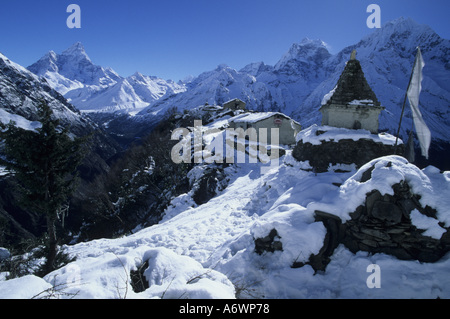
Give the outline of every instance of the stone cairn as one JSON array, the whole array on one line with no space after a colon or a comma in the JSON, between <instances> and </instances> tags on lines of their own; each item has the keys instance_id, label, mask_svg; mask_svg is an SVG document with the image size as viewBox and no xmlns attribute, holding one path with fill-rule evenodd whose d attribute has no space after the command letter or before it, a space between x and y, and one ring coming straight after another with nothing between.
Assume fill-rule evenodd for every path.
<instances>
[{"instance_id":1,"label":"stone cairn","mask_svg":"<svg viewBox=\"0 0 450 319\"><path fill-rule=\"evenodd\" d=\"M392 186L395 195L382 194L376 189L368 193L364 204L356 208L354 212L350 213L351 219L343 223L340 218L334 215L319 211L315 211L315 219L324 223L327 230L327 234L322 248L318 254L310 256L308 263L316 270L325 270L331 256L338 245L342 244L354 253L358 251L366 251L370 253L383 253L394 256L401 260L417 260L421 262L436 262L450 251L450 230L440 223L440 227L448 230L438 239L423 235L424 230L419 229L411 223L410 213L415 209L426 216L436 219L436 210L428 206L423 207L420 202L420 196L412 193L410 187L407 182L403 181ZM361 182L365 182L371 178L372 167L363 174ZM294 264L293 267L298 267L304 264Z\"/></svg>"},{"instance_id":2,"label":"stone cairn","mask_svg":"<svg viewBox=\"0 0 450 319\"><path fill-rule=\"evenodd\" d=\"M343 223L338 216L321 211L315 211L315 222L322 222L327 230L323 245L318 254L310 256L307 262L295 262L291 265L294 269L308 264L316 271L325 271L327 266L334 251L339 245L344 245L352 252L365 251L372 254L381 253L392 255L401 260L417 260L421 262L436 262L450 251L450 231L442 223L438 224L447 231L438 239L423 235L424 231L412 224L410 215L413 210L417 210L423 215L436 219L437 211L429 206L422 207L419 195L412 193L408 182L402 181L392 186L394 195L387 194L383 195L377 190L373 190L366 194L365 203L356 208L354 212L350 213L351 219ZM275 228L265 237L255 239L255 252L260 255L267 252L283 251L283 245ZM372 167L362 174L361 183L368 181L374 168Z\"/></svg>"}]
</instances>

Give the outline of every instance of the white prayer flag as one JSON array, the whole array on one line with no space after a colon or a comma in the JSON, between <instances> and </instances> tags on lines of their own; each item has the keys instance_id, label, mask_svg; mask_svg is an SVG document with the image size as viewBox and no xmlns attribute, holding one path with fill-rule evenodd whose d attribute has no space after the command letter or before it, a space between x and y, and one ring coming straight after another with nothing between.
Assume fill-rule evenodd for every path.
<instances>
[{"instance_id":1,"label":"white prayer flag","mask_svg":"<svg viewBox=\"0 0 450 319\"><path fill-rule=\"evenodd\" d=\"M412 113L417 135L419 140L422 154L424 156L428 159L428 151L430 146L431 140L431 133L425 122L419 109L419 96L422 88L421 84L423 77L422 70L425 65L421 53L420 48L418 48L416 59L410 84L408 88L407 94Z\"/></svg>"}]
</instances>

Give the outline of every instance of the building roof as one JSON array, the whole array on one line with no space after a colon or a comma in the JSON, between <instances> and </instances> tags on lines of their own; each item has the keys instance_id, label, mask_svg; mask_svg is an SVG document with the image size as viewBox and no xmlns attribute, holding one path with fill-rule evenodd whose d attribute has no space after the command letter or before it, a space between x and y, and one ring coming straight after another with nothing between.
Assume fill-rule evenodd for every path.
<instances>
[{"instance_id":1,"label":"building roof","mask_svg":"<svg viewBox=\"0 0 450 319\"><path fill-rule=\"evenodd\" d=\"M256 112L254 113L246 113L240 114L230 119L230 122L241 123L256 123L258 122L274 116L282 117L286 119L291 120L291 118L284 114L279 112ZM294 121L296 123L300 125L300 124Z\"/></svg>"}]
</instances>

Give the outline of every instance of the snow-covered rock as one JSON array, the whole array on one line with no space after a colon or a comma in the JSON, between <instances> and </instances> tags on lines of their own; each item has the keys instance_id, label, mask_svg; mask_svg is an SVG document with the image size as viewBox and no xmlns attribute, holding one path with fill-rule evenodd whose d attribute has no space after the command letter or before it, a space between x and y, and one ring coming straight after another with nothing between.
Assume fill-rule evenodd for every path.
<instances>
[{"instance_id":1,"label":"snow-covered rock","mask_svg":"<svg viewBox=\"0 0 450 319\"><path fill-rule=\"evenodd\" d=\"M44 298L50 295L51 291L54 286L50 283L39 277L32 275L28 275L23 277L12 279L7 281L1 282L0 293L2 299L29 299L36 298L34 299Z\"/></svg>"}]
</instances>

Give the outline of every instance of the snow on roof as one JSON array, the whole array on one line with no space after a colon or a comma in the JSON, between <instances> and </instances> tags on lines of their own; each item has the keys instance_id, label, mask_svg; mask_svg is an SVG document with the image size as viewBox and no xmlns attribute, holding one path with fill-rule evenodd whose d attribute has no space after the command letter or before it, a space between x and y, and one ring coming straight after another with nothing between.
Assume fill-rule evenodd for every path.
<instances>
[{"instance_id":1,"label":"snow on roof","mask_svg":"<svg viewBox=\"0 0 450 319\"><path fill-rule=\"evenodd\" d=\"M246 113L238 115L230 119L230 122L241 123L245 122L246 123L255 123L264 120L273 116L280 116L290 120L290 118L284 114L279 112L258 112L254 113Z\"/></svg>"},{"instance_id":2,"label":"snow on roof","mask_svg":"<svg viewBox=\"0 0 450 319\"><path fill-rule=\"evenodd\" d=\"M341 140L348 139L356 141L362 139L369 139L375 142L382 143L386 145L394 145L396 139L393 135L386 133L372 134L370 131L362 129L355 130L355 129L338 128L329 126L319 126L315 124L301 131L297 134L296 141L303 141L303 143L310 143L314 145L320 145L324 141L332 141L337 142ZM398 141L399 144L403 144L403 142L400 138Z\"/></svg>"},{"instance_id":3,"label":"snow on roof","mask_svg":"<svg viewBox=\"0 0 450 319\"><path fill-rule=\"evenodd\" d=\"M232 98L234 99L229 100L222 104L224 105L234 101L238 102L237 101L244 103L245 103L245 102L237 98Z\"/></svg>"},{"instance_id":4,"label":"snow on roof","mask_svg":"<svg viewBox=\"0 0 450 319\"><path fill-rule=\"evenodd\" d=\"M354 100L348 103L351 105L374 105L374 101L369 99L366 99L362 100Z\"/></svg>"},{"instance_id":5,"label":"snow on roof","mask_svg":"<svg viewBox=\"0 0 450 319\"><path fill-rule=\"evenodd\" d=\"M337 88L337 84L331 91L324 95L324 96L322 100L321 105L323 105L327 104L327 103L333 95L335 92Z\"/></svg>"}]
</instances>

